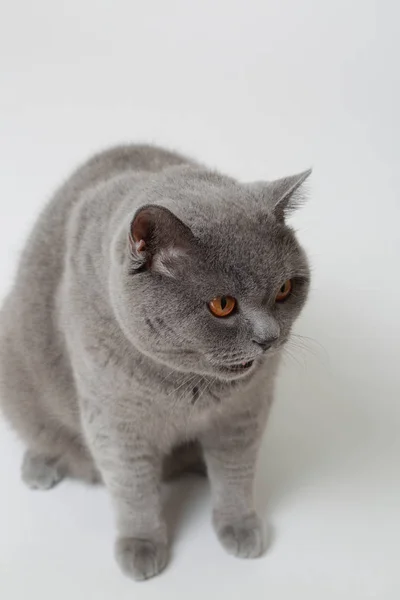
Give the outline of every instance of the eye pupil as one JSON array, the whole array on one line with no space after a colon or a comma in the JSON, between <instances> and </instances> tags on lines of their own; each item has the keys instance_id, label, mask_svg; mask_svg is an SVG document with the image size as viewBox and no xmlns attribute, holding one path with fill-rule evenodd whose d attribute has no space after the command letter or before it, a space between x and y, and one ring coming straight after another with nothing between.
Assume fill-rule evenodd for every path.
<instances>
[{"instance_id":1,"label":"eye pupil","mask_svg":"<svg viewBox=\"0 0 400 600\"><path fill-rule=\"evenodd\" d=\"M288 279L280 288L275 299L276 302L283 302L290 294L292 290L292 280Z\"/></svg>"},{"instance_id":2,"label":"eye pupil","mask_svg":"<svg viewBox=\"0 0 400 600\"><path fill-rule=\"evenodd\" d=\"M228 296L217 296L208 303L208 307L214 316L221 317L226 317L232 314L236 307L236 301L234 297Z\"/></svg>"}]
</instances>

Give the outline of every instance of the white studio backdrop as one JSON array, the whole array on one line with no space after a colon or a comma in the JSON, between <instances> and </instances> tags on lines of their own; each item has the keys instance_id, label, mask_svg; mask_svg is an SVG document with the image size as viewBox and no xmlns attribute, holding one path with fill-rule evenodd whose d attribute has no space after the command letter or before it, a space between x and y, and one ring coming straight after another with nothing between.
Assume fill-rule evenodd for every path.
<instances>
[{"instance_id":1,"label":"white studio backdrop","mask_svg":"<svg viewBox=\"0 0 400 600\"><path fill-rule=\"evenodd\" d=\"M145 141L168 145L243 180L278 177L313 166L308 203L292 220L310 255L314 274L312 296L297 326L297 332L310 338L285 361L260 461L257 489L259 508L269 526L271 541L268 553L256 562L241 562L225 555L211 531L209 493L206 483L188 480L166 490L167 509L175 526L172 562L163 575L142 585L122 578L112 558L113 529L112 514L105 491L67 482L46 495L27 492L18 479L22 448L4 424L0 424L0 596L6 600L144 598L252 598L397 599L400 594L400 386L399 169L400 147L399 4L394 0L259 0L171 1L73 0L0 1L0 296L9 289L26 235L48 196L76 165L94 151L119 142Z\"/></svg>"}]
</instances>

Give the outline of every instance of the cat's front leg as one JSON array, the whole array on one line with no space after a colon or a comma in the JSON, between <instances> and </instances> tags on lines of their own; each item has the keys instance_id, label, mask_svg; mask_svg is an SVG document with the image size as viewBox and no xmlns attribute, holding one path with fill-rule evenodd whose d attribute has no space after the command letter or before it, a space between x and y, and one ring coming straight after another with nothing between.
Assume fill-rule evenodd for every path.
<instances>
[{"instance_id":1,"label":"cat's front leg","mask_svg":"<svg viewBox=\"0 0 400 600\"><path fill-rule=\"evenodd\" d=\"M206 437L202 441L207 469L212 489L213 505L213 524L220 542L229 553L242 558L255 558L262 554L264 547L264 537L262 523L254 509L253 490L255 467L259 444L259 440L252 439L251 432L247 432L243 429L232 427Z\"/></svg>"},{"instance_id":2,"label":"cat's front leg","mask_svg":"<svg viewBox=\"0 0 400 600\"><path fill-rule=\"evenodd\" d=\"M162 513L161 497L160 492L162 461L160 455L135 427L124 421L116 422L106 418L102 421L101 417L91 420L86 418L85 428L92 452L105 484L112 498L116 514L118 535L115 547L116 559L123 572L137 580L149 579L162 571L166 564L168 556L167 529Z\"/></svg>"}]
</instances>

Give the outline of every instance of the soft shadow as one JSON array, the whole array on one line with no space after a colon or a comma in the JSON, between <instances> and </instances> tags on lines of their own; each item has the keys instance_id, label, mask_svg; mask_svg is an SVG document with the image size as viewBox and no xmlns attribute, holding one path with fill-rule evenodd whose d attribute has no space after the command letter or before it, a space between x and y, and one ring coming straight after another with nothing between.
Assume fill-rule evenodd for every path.
<instances>
[{"instance_id":1,"label":"soft shadow","mask_svg":"<svg viewBox=\"0 0 400 600\"><path fill-rule=\"evenodd\" d=\"M204 505L210 502L210 497L208 480L205 475L189 474L184 474L179 477L168 482L163 485L164 514L171 539L178 539L183 531L190 522L194 513L204 508Z\"/></svg>"}]
</instances>

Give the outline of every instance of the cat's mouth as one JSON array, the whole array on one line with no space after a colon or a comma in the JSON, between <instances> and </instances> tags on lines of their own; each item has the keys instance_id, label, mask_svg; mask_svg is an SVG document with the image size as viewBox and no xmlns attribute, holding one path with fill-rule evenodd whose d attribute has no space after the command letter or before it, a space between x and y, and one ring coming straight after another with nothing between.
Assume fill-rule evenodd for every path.
<instances>
[{"instance_id":1,"label":"cat's mouth","mask_svg":"<svg viewBox=\"0 0 400 600\"><path fill-rule=\"evenodd\" d=\"M228 373L240 375L248 372L252 367L254 363L254 360L250 360L252 361L248 361L232 365L226 366L220 366L220 370L226 373Z\"/></svg>"}]
</instances>

